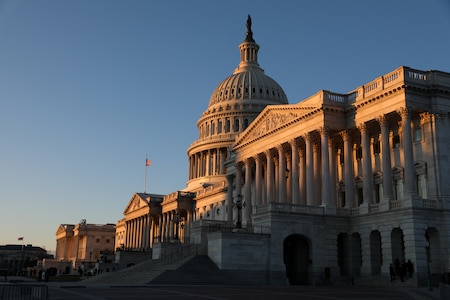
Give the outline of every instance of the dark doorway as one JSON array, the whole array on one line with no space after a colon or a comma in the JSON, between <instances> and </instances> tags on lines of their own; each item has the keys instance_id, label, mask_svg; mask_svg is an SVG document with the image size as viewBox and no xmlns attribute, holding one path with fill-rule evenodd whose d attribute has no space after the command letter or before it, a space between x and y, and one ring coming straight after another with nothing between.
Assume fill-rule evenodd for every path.
<instances>
[{"instance_id":1,"label":"dark doorway","mask_svg":"<svg viewBox=\"0 0 450 300\"><path fill-rule=\"evenodd\" d=\"M299 235L291 235L284 240L283 247L283 257L286 269L286 275L289 281L289 285L308 285L308 274L310 262L309 245L308 239L303 236Z\"/></svg>"}]
</instances>

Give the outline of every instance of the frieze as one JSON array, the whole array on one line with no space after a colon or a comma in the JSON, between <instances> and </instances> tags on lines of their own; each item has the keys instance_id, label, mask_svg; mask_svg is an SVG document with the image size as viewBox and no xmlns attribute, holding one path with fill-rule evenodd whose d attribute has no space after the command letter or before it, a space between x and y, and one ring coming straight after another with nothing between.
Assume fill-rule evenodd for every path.
<instances>
[{"instance_id":1,"label":"frieze","mask_svg":"<svg viewBox=\"0 0 450 300\"><path fill-rule=\"evenodd\" d=\"M285 114L281 113L273 113L267 117L262 123L261 125L254 129L252 135L250 135L254 138L257 138L267 133L288 123L297 118L298 118L298 115L294 113L289 113Z\"/></svg>"}]
</instances>

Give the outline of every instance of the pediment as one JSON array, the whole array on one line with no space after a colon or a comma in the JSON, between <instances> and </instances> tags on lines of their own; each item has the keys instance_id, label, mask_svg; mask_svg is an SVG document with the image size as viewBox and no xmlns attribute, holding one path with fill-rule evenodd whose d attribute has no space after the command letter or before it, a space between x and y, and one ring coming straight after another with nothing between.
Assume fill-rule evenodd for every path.
<instances>
[{"instance_id":1,"label":"pediment","mask_svg":"<svg viewBox=\"0 0 450 300\"><path fill-rule=\"evenodd\" d=\"M261 138L286 126L291 123L295 122L299 120L311 111L311 107L306 109L304 107L293 105L277 105L272 107L270 106L266 107L260 115L251 123L250 127L236 138L235 147Z\"/></svg>"},{"instance_id":2,"label":"pediment","mask_svg":"<svg viewBox=\"0 0 450 300\"><path fill-rule=\"evenodd\" d=\"M61 224L60 224L57 229L56 234L57 235L62 234L60 233L65 233L67 230L67 225ZM68 225L71 226L70 229L71 230L73 230L74 226L72 225Z\"/></svg>"},{"instance_id":3,"label":"pediment","mask_svg":"<svg viewBox=\"0 0 450 300\"><path fill-rule=\"evenodd\" d=\"M135 193L130 200L124 211L124 215L126 215L133 212L138 210L144 207L148 207L149 206L150 196L146 198L144 195L147 195L145 194Z\"/></svg>"}]
</instances>

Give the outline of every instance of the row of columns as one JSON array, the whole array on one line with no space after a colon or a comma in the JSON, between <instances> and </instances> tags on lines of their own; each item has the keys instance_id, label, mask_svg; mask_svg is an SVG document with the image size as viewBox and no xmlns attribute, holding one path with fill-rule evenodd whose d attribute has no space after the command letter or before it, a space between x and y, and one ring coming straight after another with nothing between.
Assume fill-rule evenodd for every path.
<instances>
[{"instance_id":1,"label":"row of columns","mask_svg":"<svg viewBox=\"0 0 450 300\"><path fill-rule=\"evenodd\" d=\"M148 215L143 216L126 221L125 249L143 250L151 248L154 242L167 242L177 238L181 241L184 241L189 235L189 230L188 226L184 226L192 221L193 213L187 210L183 220L176 210L172 210L155 217Z\"/></svg>"},{"instance_id":2,"label":"row of columns","mask_svg":"<svg viewBox=\"0 0 450 300\"><path fill-rule=\"evenodd\" d=\"M126 226L125 247L129 249L148 249L152 246L154 238L154 229L155 223L149 214L143 216L126 221Z\"/></svg>"},{"instance_id":3,"label":"row of columns","mask_svg":"<svg viewBox=\"0 0 450 300\"><path fill-rule=\"evenodd\" d=\"M241 195L246 203L244 217L250 225L252 207L263 203L274 202L289 203L299 205L318 205L336 207L336 198L332 196L332 191L337 182L336 163L337 154L334 150L329 128L324 127L317 130L320 135L320 144L314 144L312 133L307 133L300 137L304 140L305 146L300 150L296 139L290 139L288 143L292 152L286 153L284 145L278 145L275 150L270 149L236 163L236 174L235 181L236 191L234 196ZM413 146L411 126L411 112L407 109L401 109L399 113L401 117L401 129L403 133L403 144L405 197L412 196L417 194L413 152ZM376 119L380 127L382 147L381 151L383 179L383 201L387 202L394 199L394 194L392 178L391 149L389 138L390 132L388 119L385 115ZM370 147L370 134L365 122L358 127L361 136L362 156L363 198L364 204L373 204L373 174ZM345 186L345 207L355 207L354 162L352 157L353 143L350 131L346 130L339 133L343 142L344 162L343 178ZM242 172L245 172L245 185L242 181ZM290 175L286 177L286 170L290 171ZM254 184L254 195L250 194ZM234 197L229 191L228 197ZM233 179L229 177L229 185ZM265 171L263 160L265 156ZM228 203L234 203L229 198ZM254 169L254 178L251 176ZM321 183L321 189L317 188ZM320 146L320 154L318 150Z\"/></svg>"},{"instance_id":4,"label":"row of columns","mask_svg":"<svg viewBox=\"0 0 450 300\"><path fill-rule=\"evenodd\" d=\"M224 174L225 170L223 164L226 158L227 153L225 148L217 148L215 149L211 149L204 151L199 152L194 154L189 157L189 180L201 177L215 175Z\"/></svg>"},{"instance_id":5,"label":"row of columns","mask_svg":"<svg viewBox=\"0 0 450 300\"><path fill-rule=\"evenodd\" d=\"M237 116L232 118L226 117L218 118L217 120L202 124L200 128L200 134L201 132L200 138L206 138L213 135L217 134L233 132L231 133L239 133L244 131L249 122L248 119L241 116Z\"/></svg>"}]
</instances>

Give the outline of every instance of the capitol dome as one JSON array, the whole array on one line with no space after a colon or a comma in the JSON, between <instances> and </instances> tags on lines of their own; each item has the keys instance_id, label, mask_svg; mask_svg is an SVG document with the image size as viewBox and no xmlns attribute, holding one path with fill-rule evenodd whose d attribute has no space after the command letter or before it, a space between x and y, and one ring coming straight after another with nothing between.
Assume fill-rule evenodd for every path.
<instances>
[{"instance_id":1,"label":"capitol dome","mask_svg":"<svg viewBox=\"0 0 450 300\"><path fill-rule=\"evenodd\" d=\"M274 80L265 74L263 69L259 65L257 60L259 45L255 42L251 28L251 19L248 15L246 37L239 46L240 54L240 62L233 74L222 81L216 88L210 98L209 105L197 122L198 132L198 139L191 144L187 152L189 159L189 177L188 186L190 191L207 182L217 184L224 181L226 173L224 162L227 160L229 148L235 140L236 136L247 129L250 124L263 110L268 105L281 105L288 104L288 100L281 86Z\"/></svg>"},{"instance_id":2,"label":"capitol dome","mask_svg":"<svg viewBox=\"0 0 450 300\"><path fill-rule=\"evenodd\" d=\"M221 82L214 91L211 96L209 104L209 108L217 104L224 104L221 102L235 100L242 101L248 99L253 99L265 104L288 104L287 98L283 90L277 82L265 74L263 70L256 66L249 68L247 68L243 71L239 68L230 76Z\"/></svg>"},{"instance_id":3,"label":"capitol dome","mask_svg":"<svg viewBox=\"0 0 450 300\"><path fill-rule=\"evenodd\" d=\"M240 61L239 65L234 71L232 75L222 81L211 95L208 109L216 105L228 104L228 101L243 101L251 99L260 103L257 104L288 104L287 98L281 86L274 80L265 74L263 69L259 65L257 59L259 45L254 41L251 29L251 19L249 15L247 23L247 31L245 41L239 46L240 52Z\"/></svg>"}]
</instances>

